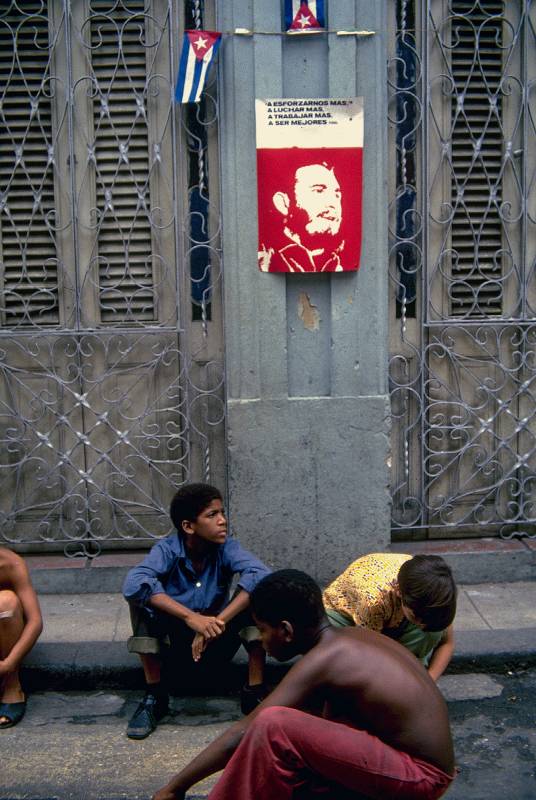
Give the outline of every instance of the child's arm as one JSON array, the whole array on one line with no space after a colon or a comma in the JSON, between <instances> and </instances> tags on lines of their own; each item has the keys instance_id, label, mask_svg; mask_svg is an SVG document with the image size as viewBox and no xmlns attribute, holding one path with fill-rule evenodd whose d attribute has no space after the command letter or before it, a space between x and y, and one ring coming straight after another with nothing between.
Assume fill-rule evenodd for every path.
<instances>
[{"instance_id":1,"label":"child's arm","mask_svg":"<svg viewBox=\"0 0 536 800\"><path fill-rule=\"evenodd\" d=\"M162 611L183 621L187 626L207 639L215 638L221 634L225 629L225 621L220 614L218 617L212 616L206 616L194 611L187 607L179 603L164 593L158 593L151 596L148 602L149 606L157 610Z\"/></svg>"},{"instance_id":2,"label":"child's arm","mask_svg":"<svg viewBox=\"0 0 536 800\"><path fill-rule=\"evenodd\" d=\"M165 582L175 562L176 555L171 548L168 537L153 546L150 551L139 564L129 570L123 585L123 594L127 602L142 606L148 606L151 596L161 593L165 593Z\"/></svg>"},{"instance_id":3,"label":"child's arm","mask_svg":"<svg viewBox=\"0 0 536 800\"><path fill-rule=\"evenodd\" d=\"M211 743L161 789L153 795L152 800L183 800L189 788L206 777L224 768L240 743L247 729L261 710L273 706L281 706L290 708L307 709L322 684L327 667L327 655L322 651L309 654L295 663L268 697L248 715L232 725Z\"/></svg>"},{"instance_id":4,"label":"child's arm","mask_svg":"<svg viewBox=\"0 0 536 800\"><path fill-rule=\"evenodd\" d=\"M0 659L0 684L3 676L15 671L19 666L24 657L32 648L43 629L42 617L37 596L32 584L27 567L22 558L15 556L10 576L13 589L18 598L21 605L24 619L24 627L20 636L4 659Z\"/></svg>"},{"instance_id":5,"label":"child's arm","mask_svg":"<svg viewBox=\"0 0 536 800\"><path fill-rule=\"evenodd\" d=\"M229 584L233 574L238 574L238 591L231 601L218 615L217 619L223 623L223 627L215 636L222 634L226 624L249 605L249 596L255 585L271 571L255 556L242 548L237 539L229 539L224 545L221 564L225 570ZM192 644L192 654L195 661L199 660L207 644L208 637L202 635L196 635Z\"/></svg>"},{"instance_id":6,"label":"child's arm","mask_svg":"<svg viewBox=\"0 0 536 800\"><path fill-rule=\"evenodd\" d=\"M238 589L243 591L249 595L261 579L270 573L270 569L261 561L251 553L244 549L236 539L230 539L226 542L222 557L222 564L226 570L229 576L238 575ZM236 615L243 608L241 607L232 613L232 601L226 608L231 610L231 615L229 619ZM247 605L247 601L243 607L244 609ZM240 601L243 602L244 598Z\"/></svg>"},{"instance_id":7,"label":"child's arm","mask_svg":"<svg viewBox=\"0 0 536 800\"><path fill-rule=\"evenodd\" d=\"M217 617L227 623L249 606L249 600L250 596L248 592L243 589L241 589Z\"/></svg>"},{"instance_id":8,"label":"child's arm","mask_svg":"<svg viewBox=\"0 0 536 800\"><path fill-rule=\"evenodd\" d=\"M454 639L453 624L447 628L445 636L433 653L428 669L430 675L435 682L442 675L449 663L452 657L454 648Z\"/></svg>"}]
</instances>

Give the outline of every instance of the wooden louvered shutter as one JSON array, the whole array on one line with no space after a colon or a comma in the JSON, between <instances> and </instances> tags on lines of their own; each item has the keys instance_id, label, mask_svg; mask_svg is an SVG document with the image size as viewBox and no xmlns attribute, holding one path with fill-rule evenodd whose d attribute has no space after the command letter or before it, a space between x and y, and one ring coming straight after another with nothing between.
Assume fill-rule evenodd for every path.
<instances>
[{"instance_id":1,"label":"wooden louvered shutter","mask_svg":"<svg viewBox=\"0 0 536 800\"><path fill-rule=\"evenodd\" d=\"M119 6L109 0L96 0L92 3L91 30L91 65L96 87L92 105L94 132L90 147L94 155L96 204L98 211L96 248L98 252L98 298L100 323L113 324L146 323L154 321L157 313L154 291L151 227L149 219L151 205L148 130L146 111L146 67L147 17L144 13L145 0L130 0Z\"/></svg>"},{"instance_id":2,"label":"wooden louvered shutter","mask_svg":"<svg viewBox=\"0 0 536 800\"><path fill-rule=\"evenodd\" d=\"M472 0L452 0L452 30L451 69L456 91L452 101L452 202L454 209L451 235L452 257L452 283L449 294L449 316L468 318L502 314L502 226L499 211L502 195L500 182L503 152L503 134L501 128L502 94L499 90L503 71L502 28L505 2L485 0L476 5Z\"/></svg>"},{"instance_id":3,"label":"wooden louvered shutter","mask_svg":"<svg viewBox=\"0 0 536 800\"><path fill-rule=\"evenodd\" d=\"M56 248L51 87L49 68L49 26L42 2L24 2L21 12L15 3L2 17L0 32L0 269L2 284L1 325L21 328L34 325L56 325L59 320L58 293L58 265Z\"/></svg>"}]
</instances>

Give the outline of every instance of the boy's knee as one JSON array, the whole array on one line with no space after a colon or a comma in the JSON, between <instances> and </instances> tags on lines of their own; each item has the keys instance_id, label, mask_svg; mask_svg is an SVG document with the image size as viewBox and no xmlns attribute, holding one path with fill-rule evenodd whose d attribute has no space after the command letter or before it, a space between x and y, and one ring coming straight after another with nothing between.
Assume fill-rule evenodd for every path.
<instances>
[{"instance_id":1,"label":"boy's knee","mask_svg":"<svg viewBox=\"0 0 536 800\"><path fill-rule=\"evenodd\" d=\"M290 743L293 741L293 730L296 712L291 708L276 706L271 706L260 711L246 733L250 743L255 749L266 753L271 752L274 756L284 759Z\"/></svg>"},{"instance_id":2,"label":"boy's knee","mask_svg":"<svg viewBox=\"0 0 536 800\"><path fill-rule=\"evenodd\" d=\"M238 632L241 642L248 651L257 647L262 647L262 645L260 633L257 627L253 625L249 625L241 628Z\"/></svg>"},{"instance_id":3,"label":"boy's knee","mask_svg":"<svg viewBox=\"0 0 536 800\"><path fill-rule=\"evenodd\" d=\"M11 590L0 590L0 621L2 618L7 619L12 617L22 610L20 601L16 593Z\"/></svg>"},{"instance_id":4,"label":"boy's knee","mask_svg":"<svg viewBox=\"0 0 536 800\"><path fill-rule=\"evenodd\" d=\"M156 627L156 614L150 615L146 609L129 601L129 608L133 635L128 638L127 643L127 648L129 652L138 654L159 655L161 652L161 644L169 644L169 638L166 636L159 636Z\"/></svg>"},{"instance_id":5,"label":"boy's knee","mask_svg":"<svg viewBox=\"0 0 536 800\"><path fill-rule=\"evenodd\" d=\"M292 716L293 709L279 706L270 706L270 707L262 709L258 714L252 724L258 729L266 730L267 732L272 731L277 728L282 728Z\"/></svg>"},{"instance_id":6,"label":"boy's knee","mask_svg":"<svg viewBox=\"0 0 536 800\"><path fill-rule=\"evenodd\" d=\"M129 653L137 654L141 656L146 655L151 655L156 656L161 654L161 648L159 640L157 638L145 636L130 636L127 641L127 649Z\"/></svg>"}]
</instances>

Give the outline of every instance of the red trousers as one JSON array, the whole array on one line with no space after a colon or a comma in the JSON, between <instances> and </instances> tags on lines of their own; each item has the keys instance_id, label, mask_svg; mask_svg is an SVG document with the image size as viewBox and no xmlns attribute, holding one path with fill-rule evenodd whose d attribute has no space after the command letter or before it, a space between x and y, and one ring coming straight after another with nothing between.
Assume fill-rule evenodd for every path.
<instances>
[{"instance_id":1,"label":"red trousers","mask_svg":"<svg viewBox=\"0 0 536 800\"><path fill-rule=\"evenodd\" d=\"M321 798L325 800L340 800L360 796L382 800L434 800L442 795L451 783L452 777L432 765L398 751L366 732L289 708L276 706L262 710L249 728L210 795L208 800L289 800L293 798Z\"/></svg>"}]
</instances>

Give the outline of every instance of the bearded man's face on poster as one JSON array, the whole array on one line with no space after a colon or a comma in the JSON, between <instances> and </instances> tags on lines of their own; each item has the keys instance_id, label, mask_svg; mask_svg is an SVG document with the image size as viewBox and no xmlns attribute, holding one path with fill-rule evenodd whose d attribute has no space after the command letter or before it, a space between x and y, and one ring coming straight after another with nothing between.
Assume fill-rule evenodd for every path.
<instances>
[{"instance_id":1,"label":"bearded man's face on poster","mask_svg":"<svg viewBox=\"0 0 536 800\"><path fill-rule=\"evenodd\" d=\"M341 240L339 235L342 219L341 189L333 169L326 164L317 163L300 167L296 170L294 183L290 193L278 192L273 197L274 205L284 218L287 234L298 240L301 244L310 250L331 250L336 248Z\"/></svg>"}]
</instances>

